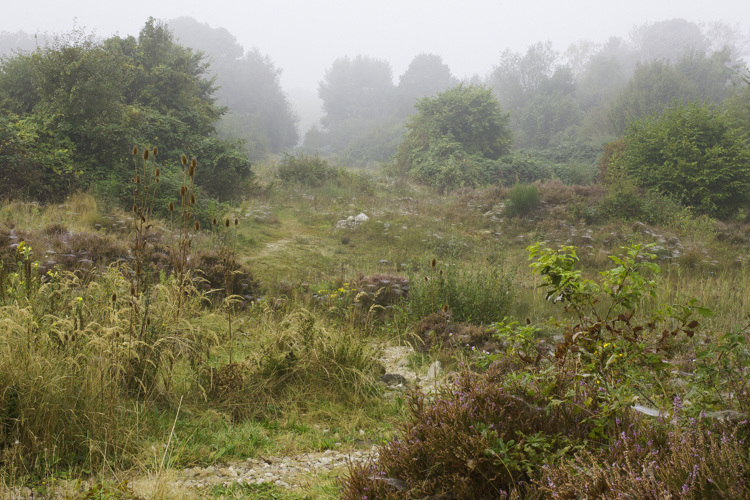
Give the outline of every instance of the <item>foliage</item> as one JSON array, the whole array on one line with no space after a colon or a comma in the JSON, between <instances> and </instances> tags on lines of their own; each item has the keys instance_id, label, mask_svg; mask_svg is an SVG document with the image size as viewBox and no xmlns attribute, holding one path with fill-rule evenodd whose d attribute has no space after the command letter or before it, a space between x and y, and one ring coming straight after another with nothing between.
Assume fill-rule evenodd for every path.
<instances>
[{"instance_id":1,"label":"foliage","mask_svg":"<svg viewBox=\"0 0 750 500\"><path fill-rule=\"evenodd\" d=\"M391 65L387 61L359 55L352 60L348 57L338 58L326 72L319 85L318 94L323 103L323 108L326 114L320 121L325 127L334 127L345 120L356 118L371 121L378 121L389 116L392 111L392 98L394 90Z\"/></svg>"},{"instance_id":2,"label":"foliage","mask_svg":"<svg viewBox=\"0 0 750 500\"><path fill-rule=\"evenodd\" d=\"M282 70L256 48L247 51L237 42L236 37L223 28L212 28L206 23L201 23L190 17L180 17L169 21L168 26L183 45L204 52L210 59L210 74L215 75L217 88L215 95L218 104L227 107L231 112L221 120L229 120L231 124L242 123L241 127L236 129L228 124L217 125L222 137L243 140L250 159L261 160L269 153L279 153L296 145L299 138L297 128L298 118L280 84Z\"/></svg>"},{"instance_id":3,"label":"foliage","mask_svg":"<svg viewBox=\"0 0 750 500\"><path fill-rule=\"evenodd\" d=\"M452 74L449 67L443 61L439 55L423 53L415 57L410 63L406 71L400 76L397 90L399 101L399 115L407 116L413 113L415 101L420 98L435 95L457 84L457 80Z\"/></svg>"},{"instance_id":4,"label":"foliage","mask_svg":"<svg viewBox=\"0 0 750 500\"><path fill-rule=\"evenodd\" d=\"M430 275L411 279L412 284L409 296L408 306L412 317L419 319L440 311L448 312L453 321L478 324L488 324L504 317L508 312L514 298L513 283L513 276L499 267L491 266L485 269L475 269L464 271L455 270L451 265L446 271L433 269Z\"/></svg>"},{"instance_id":5,"label":"foliage","mask_svg":"<svg viewBox=\"0 0 750 500\"><path fill-rule=\"evenodd\" d=\"M213 167L217 177L224 177L235 185L250 175L250 165L234 145L209 137L215 133L214 124L223 111L215 105L213 81L205 78L207 67L201 56L177 44L166 26L150 18L137 38L116 36L100 42L78 30L52 39L32 52L21 52L3 59L0 69L0 107L4 109L3 118L16 136L0 155L14 157L7 160L12 168L24 171L22 190L45 199L55 199L75 188L112 178L122 186L131 175L125 153L133 144L158 145L164 158L175 158L184 150L200 156L207 166ZM206 175L202 181L211 195L228 196L232 194L232 186L213 186Z\"/></svg>"},{"instance_id":6,"label":"foliage","mask_svg":"<svg viewBox=\"0 0 750 500\"><path fill-rule=\"evenodd\" d=\"M508 191L506 202L505 213L510 217L522 217L529 214L538 204L540 200L540 196L538 188L532 184L524 184L516 183L516 185Z\"/></svg>"},{"instance_id":7,"label":"foliage","mask_svg":"<svg viewBox=\"0 0 750 500\"><path fill-rule=\"evenodd\" d=\"M509 152L512 138L508 125L509 116L503 114L497 101L488 88L472 85L465 87L461 84L433 97L426 97L419 100L416 106L418 113L412 117L407 125L407 133L397 153L398 170L422 181L434 184L444 188L476 183L475 165L490 160L496 160Z\"/></svg>"},{"instance_id":8,"label":"foliage","mask_svg":"<svg viewBox=\"0 0 750 500\"><path fill-rule=\"evenodd\" d=\"M284 182L296 184L314 188L327 187L349 187L361 193L367 193L373 190L368 176L362 173L358 173L341 167L331 167L327 160L317 155L309 156L300 153L296 155L285 154L284 158L279 163L277 169L277 176Z\"/></svg>"},{"instance_id":9,"label":"foliage","mask_svg":"<svg viewBox=\"0 0 750 500\"><path fill-rule=\"evenodd\" d=\"M750 152L738 131L732 127L725 114L720 113L708 105L675 103L659 117L654 116L632 123L625 138L626 149L616 161L622 171L632 176L639 185L670 195L684 205L694 207L698 212L717 217L730 217L750 201Z\"/></svg>"}]
</instances>

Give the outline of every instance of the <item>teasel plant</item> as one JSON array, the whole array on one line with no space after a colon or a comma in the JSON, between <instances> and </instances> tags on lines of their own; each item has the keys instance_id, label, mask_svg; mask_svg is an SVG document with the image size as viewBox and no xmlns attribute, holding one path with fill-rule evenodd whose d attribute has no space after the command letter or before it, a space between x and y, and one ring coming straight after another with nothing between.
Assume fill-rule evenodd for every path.
<instances>
[{"instance_id":1,"label":"teasel plant","mask_svg":"<svg viewBox=\"0 0 750 500\"><path fill-rule=\"evenodd\" d=\"M161 169L156 166L157 147L145 148L141 153L136 145L132 150L134 158L134 175L131 179L133 198L132 213L133 217L134 237L133 251L134 257L134 274L133 285L138 296L147 290L148 283L144 270L145 253L147 242L147 233L153 227L152 218L154 204L160 182Z\"/></svg>"},{"instance_id":2,"label":"teasel plant","mask_svg":"<svg viewBox=\"0 0 750 500\"><path fill-rule=\"evenodd\" d=\"M236 263L236 253L237 233L239 222L239 218L226 218L223 223L224 227L220 252L225 271L224 276L224 280L225 296L222 304L225 309L227 314L229 341L229 364L233 364L233 311L236 305L241 301L241 297L233 294L233 282L235 274L241 272L235 269ZM214 225L218 221L214 218Z\"/></svg>"},{"instance_id":3,"label":"teasel plant","mask_svg":"<svg viewBox=\"0 0 750 500\"><path fill-rule=\"evenodd\" d=\"M173 272L178 282L178 292L176 313L179 319L187 294L192 285L190 277L189 257L192 250L194 236L201 230L199 221L195 220L196 198L195 179L198 167L197 158L188 159L184 153L181 157L182 173L182 183L179 189L179 211L177 215L177 228L175 228L175 212L177 208L174 203L170 202L169 207L172 231L177 233L177 246L173 261Z\"/></svg>"}]
</instances>

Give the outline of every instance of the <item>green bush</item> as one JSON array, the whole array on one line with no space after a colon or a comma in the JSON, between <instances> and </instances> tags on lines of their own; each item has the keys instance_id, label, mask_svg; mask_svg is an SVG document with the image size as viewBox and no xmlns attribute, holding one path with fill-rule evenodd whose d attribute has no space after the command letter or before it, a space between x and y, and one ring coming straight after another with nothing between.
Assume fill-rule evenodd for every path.
<instances>
[{"instance_id":1,"label":"green bush","mask_svg":"<svg viewBox=\"0 0 750 500\"><path fill-rule=\"evenodd\" d=\"M487 268L477 268L466 271L460 271L450 268L445 272L435 271L430 276L411 279L413 286L409 293L409 309L416 320L440 311L444 305L448 305L454 321L481 324L488 324L501 319L507 315L514 297L513 276L499 267L491 266Z\"/></svg>"},{"instance_id":2,"label":"green bush","mask_svg":"<svg viewBox=\"0 0 750 500\"><path fill-rule=\"evenodd\" d=\"M523 184L517 183L514 187L509 190L506 201L505 214L512 217L518 217L527 215L537 206L540 200L540 196L538 188L532 184Z\"/></svg>"},{"instance_id":3,"label":"green bush","mask_svg":"<svg viewBox=\"0 0 750 500\"><path fill-rule=\"evenodd\" d=\"M750 152L739 130L734 128L726 114L720 113L708 105L694 103L686 105L676 102L660 116L654 116L631 123L625 138L625 150L615 161L615 166L631 176L638 185L672 196L683 205L694 207L699 213L722 218L729 217L750 203Z\"/></svg>"},{"instance_id":4,"label":"green bush","mask_svg":"<svg viewBox=\"0 0 750 500\"><path fill-rule=\"evenodd\" d=\"M372 194L373 188L370 180L367 175L351 171L341 167L331 167L327 160L317 155L311 156L300 153L296 155L286 154L277 167L277 176L284 182L292 183L312 188L320 188L347 189L354 192L364 194Z\"/></svg>"}]
</instances>

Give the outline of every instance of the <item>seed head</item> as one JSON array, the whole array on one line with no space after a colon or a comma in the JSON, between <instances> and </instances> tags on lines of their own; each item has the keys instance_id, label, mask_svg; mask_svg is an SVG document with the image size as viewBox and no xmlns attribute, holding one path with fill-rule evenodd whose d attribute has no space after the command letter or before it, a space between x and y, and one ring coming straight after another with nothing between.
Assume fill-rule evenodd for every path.
<instances>
[{"instance_id":1,"label":"seed head","mask_svg":"<svg viewBox=\"0 0 750 500\"><path fill-rule=\"evenodd\" d=\"M186 165L187 165L187 158L184 154L182 155L181 156L181 162L183 166Z\"/></svg>"},{"instance_id":2,"label":"seed head","mask_svg":"<svg viewBox=\"0 0 750 500\"><path fill-rule=\"evenodd\" d=\"M195 173L195 167L191 164L188 170L188 174L191 178L194 177Z\"/></svg>"},{"instance_id":3,"label":"seed head","mask_svg":"<svg viewBox=\"0 0 750 500\"><path fill-rule=\"evenodd\" d=\"M145 149L143 153L143 158L144 160L148 160L149 156L149 150L147 149Z\"/></svg>"},{"instance_id":4,"label":"seed head","mask_svg":"<svg viewBox=\"0 0 750 500\"><path fill-rule=\"evenodd\" d=\"M132 153L133 155L137 155L138 154L138 150L137 146L133 146Z\"/></svg>"},{"instance_id":5,"label":"seed head","mask_svg":"<svg viewBox=\"0 0 750 500\"><path fill-rule=\"evenodd\" d=\"M155 171L155 176L158 177L160 176L160 168L157 167ZM155 147L154 149L156 149ZM154 154L156 154L155 152Z\"/></svg>"},{"instance_id":6,"label":"seed head","mask_svg":"<svg viewBox=\"0 0 750 500\"><path fill-rule=\"evenodd\" d=\"M134 286L131 286L130 288L130 292L131 296L135 296L136 294L136 292Z\"/></svg>"},{"instance_id":7,"label":"seed head","mask_svg":"<svg viewBox=\"0 0 750 500\"><path fill-rule=\"evenodd\" d=\"M140 184L141 182L141 176L139 175L137 175L135 181L136 184Z\"/></svg>"},{"instance_id":8,"label":"seed head","mask_svg":"<svg viewBox=\"0 0 750 500\"><path fill-rule=\"evenodd\" d=\"M160 177L156 177L155 180L156 183L159 183L160 181Z\"/></svg>"},{"instance_id":9,"label":"seed head","mask_svg":"<svg viewBox=\"0 0 750 500\"><path fill-rule=\"evenodd\" d=\"M525 319L526 324L529 325L531 324L531 319L527 316Z\"/></svg>"},{"instance_id":10,"label":"seed head","mask_svg":"<svg viewBox=\"0 0 750 500\"><path fill-rule=\"evenodd\" d=\"M111 297L111 300L114 304L117 300L117 293L115 293L117 292L113 293Z\"/></svg>"},{"instance_id":11,"label":"seed head","mask_svg":"<svg viewBox=\"0 0 750 500\"><path fill-rule=\"evenodd\" d=\"M213 218L212 220L212 224L215 225L216 225L218 221L217 222L217 218Z\"/></svg>"},{"instance_id":12,"label":"seed head","mask_svg":"<svg viewBox=\"0 0 750 500\"><path fill-rule=\"evenodd\" d=\"M194 158L191 160L191 164L190 164L193 169L197 168L197 160L198 159Z\"/></svg>"},{"instance_id":13,"label":"seed head","mask_svg":"<svg viewBox=\"0 0 750 500\"><path fill-rule=\"evenodd\" d=\"M227 227L227 229L230 225L230 220L227 218L225 221L225 227Z\"/></svg>"},{"instance_id":14,"label":"seed head","mask_svg":"<svg viewBox=\"0 0 750 500\"><path fill-rule=\"evenodd\" d=\"M68 342L69 341L69 337L67 333L65 335L64 333L64 338L65 342Z\"/></svg>"},{"instance_id":15,"label":"seed head","mask_svg":"<svg viewBox=\"0 0 750 500\"><path fill-rule=\"evenodd\" d=\"M169 212L173 212L174 210L174 206L173 202L170 202L168 208Z\"/></svg>"},{"instance_id":16,"label":"seed head","mask_svg":"<svg viewBox=\"0 0 750 500\"><path fill-rule=\"evenodd\" d=\"M237 226L238 226L239 222L238 218L235 218L234 221L234 225Z\"/></svg>"},{"instance_id":17,"label":"seed head","mask_svg":"<svg viewBox=\"0 0 750 500\"><path fill-rule=\"evenodd\" d=\"M195 229L196 231L200 231L200 223L201 222L197 221L195 223Z\"/></svg>"},{"instance_id":18,"label":"seed head","mask_svg":"<svg viewBox=\"0 0 750 500\"><path fill-rule=\"evenodd\" d=\"M154 146L152 152L152 153L155 157L158 153L158 150L156 146Z\"/></svg>"},{"instance_id":19,"label":"seed head","mask_svg":"<svg viewBox=\"0 0 750 500\"><path fill-rule=\"evenodd\" d=\"M115 332L115 337L118 338L119 338L120 334L120 332L118 331Z\"/></svg>"},{"instance_id":20,"label":"seed head","mask_svg":"<svg viewBox=\"0 0 750 500\"><path fill-rule=\"evenodd\" d=\"M449 308L448 304L444 304L442 308L443 312L446 313L448 312Z\"/></svg>"},{"instance_id":21,"label":"seed head","mask_svg":"<svg viewBox=\"0 0 750 500\"><path fill-rule=\"evenodd\" d=\"M183 185L180 189L180 195L181 197L185 197L188 191L188 190L187 186Z\"/></svg>"},{"instance_id":22,"label":"seed head","mask_svg":"<svg viewBox=\"0 0 750 500\"><path fill-rule=\"evenodd\" d=\"M151 319L148 315L146 318L146 325L149 326L150 326L151 322Z\"/></svg>"},{"instance_id":23,"label":"seed head","mask_svg":"<svg viewBox=\"0 0 750 500\"><path fill-rule=\"evenodd\" d=\"M431 261L431 267L434 269L436 266L436 260L434 257Z\"/></svg>"},{"instance_id":24,"label":"seed head","mask_svg":"<svg viewBox=\"0 0 750 500\"><path fill-rule=\"evenodd\" d=\"M131 176L131 183L135 183L135 178L132 178Z\"/></svg>"},{"instance_id":25,"label":"seed head","mask_svg":"<svg viewBox=\"0 0 750 500\"><path fill-rule=\"evenodd\" d=\"M71 341L74 342L76 341L76 334L73 334L71 338Z\"/></svg>"},{"instance_id":26,"label":"seed head","mask_svg":"<svg viewBox=\"0 0 750 500\"><path fill-rule=\"evenodd\" d=\"M429 282L429 278L426 276L425 275L424 280L425 282Z\"/></svg>"},{"instance_id":27,"label":"seed head","mask_svg":"<svg viewBox=\"0 0 750 500\"><path fill-rule=\"evenodd\" d=\"M443 275L443 271L442 269L438 271L438 273L441 277Z\"/></svg>"},{"instance_id":28,"label":"seed head","mask_svg":"<svg viewBox=\"0 0 750 500\"><path fill-rule=\"evenodd\" d=\"M195 197L193 193L191 193L190 198L190 203L195 205L196 201Z\"/></svg>"},{"instance_id":29,"label":"seed head","mask_svg":"<svg viewBox=\"0 0 750 500\"><path fill-rule=\"evenodd\" d=\"M133 212L137 212L138 207L137 206L136 204L133 204L132 210Z\"/></svg>"}]
</instances>

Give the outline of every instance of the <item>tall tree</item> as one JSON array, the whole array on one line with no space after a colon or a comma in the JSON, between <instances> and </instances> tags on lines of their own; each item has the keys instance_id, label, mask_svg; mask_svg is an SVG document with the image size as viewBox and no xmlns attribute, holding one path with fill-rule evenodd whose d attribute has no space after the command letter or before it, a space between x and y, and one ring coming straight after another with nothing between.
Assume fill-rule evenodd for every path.
<instances>
[{"instance_id":1,"label":"tall tree","mask_svg":"<svg viewBox=\"0 0 750 500\"><path fill-rule=\"evenodd\" d=\"M394 86L391 65L387 61L366 56L359 55L353 59L346 57L338 58L330 68L326 70L323 80L319 83L318 94L323 102L323 108L326 114L321 120L322 125L330 128L348 120L380 121L390 116L393 111Z\"/></svg>"},{"instance_id":2,"label":"tall tree","mask_svg":"<svg viewBox=\"0 0 750 500\"><path fill-rule=\"evenodd\" d=\"M439 55L422 53L414 58L405 72L400 76L398 85L399 105L399 114L405 116L413 112L416 99L437 94L458 83L457 79L453 76L449 67Z\"/></svg>"}]
</instances>

